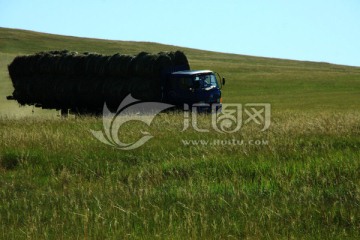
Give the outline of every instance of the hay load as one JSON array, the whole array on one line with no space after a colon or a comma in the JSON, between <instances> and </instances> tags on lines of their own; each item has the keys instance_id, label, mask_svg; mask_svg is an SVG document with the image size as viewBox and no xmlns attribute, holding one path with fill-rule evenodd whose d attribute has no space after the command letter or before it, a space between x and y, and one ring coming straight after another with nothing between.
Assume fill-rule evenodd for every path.
<instances>
[{"instance_id":1,"label":"hay load","mask_svg":"<svg viewBox=\"0 0 360 240\"><path fill-rule=\"evenodd\" d=\"M49 109L69 109L75 112L100 113L105 101L111 109L116 109L124 97L131 93L134 97L144 101L161 101L161 86L167 73L177 70L190 70L189 64L185 54L179 51L173 52L161 52L157 54L142 52L135 56L116 54L110 56L93 53L82 53L63 51L40 52L33 55L16 57L8 67L9 73L14 87L13 98L23 105L34 105Z\"/></svg>"}]
</instances>

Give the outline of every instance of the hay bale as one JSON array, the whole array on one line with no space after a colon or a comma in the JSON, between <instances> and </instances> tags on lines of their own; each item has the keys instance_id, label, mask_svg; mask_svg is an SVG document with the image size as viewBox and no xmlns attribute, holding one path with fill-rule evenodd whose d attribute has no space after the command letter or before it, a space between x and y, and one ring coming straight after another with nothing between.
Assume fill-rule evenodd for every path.
<instances>
[{"instance_id":1,"label":"hay bale","mask_svg":"<svg viewBox=\"0 0 360 240\"><path fill-rule=\"evenodd\" d=\"M189 64L185 55L181 52L162 52L157 54L153 54L142 52L134 56L115 54L110 56L93 53L83 53L71 52L67 50L57 51L41 52L27 56L17 56L8 67L9 73L13 83L14 88L13 97L21 104L40 105L46 108L65 109L75 110L80 109L87 112L98 112L102 107L105 101L110 106L116 109L124 97L131 93L136 98L146 101L161 101L161 84L164 78L165 74L175 70L185 70L189 69Z\"/></svg>"},{"instance_id":2,"label":"hay bale","mask_svg":"<svg viewBox=\"0 0 360 240\"><path fill-rule=\"evenodd\" d=\"M125 78L129 76L129 71L130 65L134 57L128 55L124 55L116 54L109 58L108 63L106 68L106 72L107 72L109 76L116 76Z\"/></svg>"},{"instance_id":3,"label":"hay bale","mask_svg":"<svg viewBox=\"0 0 360 240\"><path fill-rule=\"evenodd\" d=\"M105 101L110 109L116 110L120 104L123 98L124 98L129 94L128 87L129 82L128 80L111 77L107 78L103 85L102 93L103 99L102 105Z\"/></svg>"},{"instance_id":4,"label":"hay bale","mask_svg":"<svg viewBox=\"0 0 360 240\"><path fill-rule=\"evenodd\" d=\"M174 68L173 71L188 70L190 70L190 66L188 61L187 58L184 53L180 51L175 51L177 52L172 52L168 55L171 57L173 64Z\"/></svg>"},{"instance_id":5,"label":"hay bale","mask_svg":"<svg viewBox=\"0 0 360 240\"><path fill-rule=\"evenodd\" d=\"M163 76L163 75L168 73L171 72L174 67L174 64L169 54L159 53L154 63L153 70L155 76Z\"/></svg>"},{"instance_id":6,"label":"hay bale","mask_svg":"<svg viewBox=\"0 0 360 240\"><path fill-rule=\"evenodd\" d=\"M128 92L130 92L134 98L143 100L144 101L160 101L161 99L161 90L160 83L161 82L156 79L150 77L148 78L147 78L136 77L132 78L128 87Z\"/></svg>"}]
</instances>

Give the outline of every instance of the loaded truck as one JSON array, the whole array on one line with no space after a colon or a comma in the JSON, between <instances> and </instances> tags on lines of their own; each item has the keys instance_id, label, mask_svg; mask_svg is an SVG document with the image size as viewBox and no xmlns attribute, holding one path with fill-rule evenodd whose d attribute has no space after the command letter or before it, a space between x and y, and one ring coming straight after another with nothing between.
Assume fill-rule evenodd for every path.
<instances>
[{"instance_id":1,"label":"loaded truck","mask_svg":"<svg viewBox=\"0 0 360 240\"><path fill-rule=\"evenodd\" d=\"M111 55L103 55L92 53L80 53L64 51L56 51L42 52L31 55L16 57L8 67L10 77L13 84L14 90L13 95L6 97L10 100L16 100L22 105L32 105L46 109L54 109L81 114L101 114L105 102L109 109L113 111L117 109L123 99L130 94L135 98L143 101L162 102L181 107L185 104L191 105L202 103L210 108L212 104L222 105L221 90L226 81L219 74L209 70L191 70L187 58L183 52L161 52L157 54L142 52L134 56L117 54Z\"/></svg>"}]
</instances>

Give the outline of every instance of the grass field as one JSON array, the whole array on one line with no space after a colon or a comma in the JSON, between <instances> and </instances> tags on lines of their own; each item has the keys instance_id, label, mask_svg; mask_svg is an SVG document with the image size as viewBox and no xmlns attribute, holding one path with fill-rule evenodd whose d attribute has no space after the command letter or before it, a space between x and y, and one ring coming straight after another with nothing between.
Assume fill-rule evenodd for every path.
<instances>
[{"instance_id":1,"label":"grass field","mask_svg":"<svg viewBox=\"0 0 360 240\"><path fill-rule=\"evenodd\" d=\"M261 238L302 239L358 239L360 231L360 68L318 63L262 58L202 51L152 43L111 41L75 38L0 28L0 239L7 239L72 239L76 238L95 239L107 238L112 239L257 239ZM16 103L4 100L13 91L5 66L18 54L26 54L38 51L64 48L77 51L93 51L101 53L135 53L145 50L152 52L180 49L186 53L193 69L211 69L219 72L228 80L223 92L224 103L254 103L263 102L272 104L272 116L270 129L262 133L256 125L244 125L240 131L232 134L221 134L211 130L207 133L200 133L190 128L183 132L183 113L167 113L157 116L150 127L136 123L124 125L119 131L124 142L137 138L141 129L149 132L155 137L141 147L132 151L122 151L102 144L91 135L90 130L102 130L102 119L92 117L60 118L55 111L46 111L29 107L19 108ZM204 141L226 140L244 140L242 145L204 144ZM209 116L201 115L198 125L209 128ZM250 144L255 139L265 144Z\"/></svg>"}]
</instances>

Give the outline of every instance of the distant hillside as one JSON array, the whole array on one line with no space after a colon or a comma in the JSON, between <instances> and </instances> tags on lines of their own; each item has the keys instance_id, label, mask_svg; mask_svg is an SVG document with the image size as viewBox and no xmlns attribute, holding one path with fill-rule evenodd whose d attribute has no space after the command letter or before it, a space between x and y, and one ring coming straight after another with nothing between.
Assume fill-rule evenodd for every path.
<instances>
[{"instance_id":1,"label":"distant hillside","mask_svg":"<svg viewBox=\"0 0 360 240\"><path fill-rule=\"evenodd\" d=\"M224 102L246 103L251 102L267 102L273 104L274 109L281 110L287 110L300 109L304 110L319 109L352 109L360 107L360 68L329 64L325 63L309 62L267 58L213 52L147 42L116 41L55 35L15 29L0 28L0 106L3 106L0 115L18 107L15 104L5 100L5 95L12 93L12 85L7 73L7 66L17 54L29 54L41 51L60 49L82 52L95 52L106 54L122 53L127 54L134 54L144 51L153 52L179 50L184 51L188 57L192 69L210 69L218 72L228 80L223 92Z\"/></svg>"},{"instance_id":2,"label":"distant hillside","mask_svg":"<svg viewBox=\"0 0 360 240\"><path fill-rule=\"evenodd\" d=\"M119 52L129 54L135 54L141 51L155 52L164 51L180 50L184 51L193 59L205 61L214 60L243 61L249 64L261 64L283 66L299 66L312 68L317 67L323 68L325 67L332 68L337 65L333 65L326 63L320 63L299 61L279 59L256 57L242 55L222 53L186 48L182 47L149 42L121 41L75 37L50 34L24 30L1 28L0 26L0 52L6 53L23 54L30 54L36 52L57 49L66 49L74 51L90 51L106 54L111 54Z\"/></svg>"}]
</instances>

